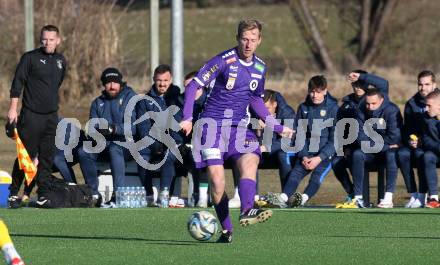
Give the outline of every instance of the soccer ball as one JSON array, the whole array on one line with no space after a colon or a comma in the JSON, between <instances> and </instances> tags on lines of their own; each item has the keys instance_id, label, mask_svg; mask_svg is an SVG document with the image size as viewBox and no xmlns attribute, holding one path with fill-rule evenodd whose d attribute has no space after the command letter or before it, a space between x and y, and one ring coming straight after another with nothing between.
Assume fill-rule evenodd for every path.
<instances>
[{"instance_id":1,"label":"soccer ball","mask_svg":"<svg viewBox=\"0 0 440 265\"><path fill-rule=\"evenodd\" d=\"M200 211L192 214L189 219L187 225L188 231L191 236L195 239L201 241L207 241L211 239L214 235L218 233L218 227L219 227L217 219L214 215L209 212L205 211Z\"/></svg>"}]
</instances>

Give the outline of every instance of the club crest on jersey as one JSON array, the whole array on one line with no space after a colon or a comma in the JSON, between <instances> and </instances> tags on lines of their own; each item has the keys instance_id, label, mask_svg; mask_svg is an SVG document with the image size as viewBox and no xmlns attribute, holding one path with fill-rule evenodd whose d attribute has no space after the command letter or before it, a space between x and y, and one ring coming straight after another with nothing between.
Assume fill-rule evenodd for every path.
<instances>
[{"instance_id":1,"label":"club crest on jersey","mask_svg":"<svg viewBox=\"0 0 440 265\"><path fill-rule=\"evenodd\" d=\"M262 73L263 73L265 68L264 65L260 64L261 63L256 62L254 66L255 69Z\"/></svg>"},{"instance_id":2,"label":"club crest on jersey","mask_svg":"<svg viewBox=\"0 0 440 265\"><path fill-rule=\"evenodd\" d=\"M229 76L226 86L226 89L231 90L232 90L233 86L234 88L236 78L234 77Z\"/></svg>"},{"instance_id":3,"label":"club crest on jersey","mask_svg":"<svg viewBox=\"0 0 440 265\"><path fill-rule=\"evenodd\" d=\"M216 63L215 65L211 67L211 68L207 70L202 74L202 78L205 82L209 80L212 74L218 69L218 65Z\"/></svg>"},{"instance_id":4,"label":"club crest on jersey","mask_svg":"<svg viewBox=\"0 0 440 265\"><path fill-rule=\"evenodd\" d=\"M258 80L252 80L249 85L251 91L255 91L258 86Z\"/></svg>"},{"instance_id":5,"label":"club crest on jersey","mask_svg":"<svg viewBox=\"0 0 440 265\"><path fill-rule=\"evenodd\" d=\"M61 69L63 68L62 61L63 60L56 60L57 66L60 70Z\"/></svg>"},{"instance_id":6,"label":"club crest on jersey","mask_svg":"<svg viewBox=\"0 0 440 265\"><path fill-rule=\"evenodd\" d=\"M326 116L326 110L321 110L320 113L321 118L322 117Z\"/></svg>"}]
</instances>

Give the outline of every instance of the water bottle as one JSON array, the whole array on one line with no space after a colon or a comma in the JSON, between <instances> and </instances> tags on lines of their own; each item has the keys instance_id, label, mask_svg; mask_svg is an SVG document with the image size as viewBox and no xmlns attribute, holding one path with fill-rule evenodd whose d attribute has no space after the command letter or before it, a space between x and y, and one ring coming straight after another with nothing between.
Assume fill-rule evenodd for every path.
<instances>
[{"instance_id":1,"label":"water bottle","mask_svg":"<svg viewBox=\"0 0 440 265\"><path fill-rule=\"evenodd\" d=\"M125 187L118 187L118 189L117 193L119 193L119 203L118 208L125 208ZM117 201L117 196L116 199Z\"/></svg>"},{"instance_id":2,"label":"water bottle","mask_svg":"<svg viewBox=\"0 0 440 265\"><path fill-rule=\"evenodd\" d=\"M145 196L146 194L144 192L144 188L140 186L139 188L138 186L139 192L139 207L141 208L145 207L146 196Z\"/></svg>"},{"instance_id":3,"label":"water bottle","mask_svg":"<svg viewBox=\"0 0 440 265\"><path fill-rule=\"evenodd\" d=\"M121 192L119 186L116 192L115 191L116 197L116 206L117 208L121 208Z\"/></svg>"},{"instance_id":4,"label":"water bottle","mask_svg":"<svg viewBox=\"0 0 440 265\"><path fill-rule=\"evenodd\" d=\"M144 187L140 186L139 188L138 186L139 198L139 207L144 208L142 207L146 207L146 193Z\"/></svg>"},{"instance_id":5,"label":"water bottle","mask_svg":"<svg viewBox=\"0 0 440 265\"><path fill-rule=\"evenodd\" d=\"M140 199L141 201L140 194L140 187L133 187L134 198L133 203L133 208L140 208Z\"/></svg>"},{"instance_id":6,"label":"water bottle","mask_svg":"<svg viewBox=\"0 0 440 265\"><path fill-rule=\"evenodd\" d=\"M161 203L161 207L164 208L168 208L169 202L169 192L167 187L165 187L161 193L162 194Z\"/></svg>"},{"instance_id":7,"label":"water bottle","mask_svg":"<svg viewBox=\"0 0 440 265\"><path fill-rule=\"evenodd\" d=\"M135 208L136 206L136 196L134 187L129 187L129 192L130 196L129 203L129 208Z\"/></svg>"}]
</instances>

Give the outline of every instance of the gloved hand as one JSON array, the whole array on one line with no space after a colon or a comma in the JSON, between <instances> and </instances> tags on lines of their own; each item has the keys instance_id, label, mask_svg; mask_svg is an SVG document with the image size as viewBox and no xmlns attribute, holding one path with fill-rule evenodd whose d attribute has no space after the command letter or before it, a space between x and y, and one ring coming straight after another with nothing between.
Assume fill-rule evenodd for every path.
<instances>
[{"instance_id":1,"label":"gloved hand","mask_svg":"<svg viewBox=\"0 0 440 265\"><path fill-rule=\"evenodd\" d=\"M96 130L105 137L110 136L115 134L116 130L115 125L113 124L109 124L108 128L103 129L97 128Z\"/></svg>"},{"instance_id":2,"label":"gloved hand","mask_svg":"<svg viewBox=\"0 0 440 265\"><path fill-rule=\"evenodd\" d=\"M5 125L5 130L7 137L12 138L10 139L14 139L15 135L15 133L16 123L14 122L10 123L9 120Z\"/></svg>"}]
</instances>

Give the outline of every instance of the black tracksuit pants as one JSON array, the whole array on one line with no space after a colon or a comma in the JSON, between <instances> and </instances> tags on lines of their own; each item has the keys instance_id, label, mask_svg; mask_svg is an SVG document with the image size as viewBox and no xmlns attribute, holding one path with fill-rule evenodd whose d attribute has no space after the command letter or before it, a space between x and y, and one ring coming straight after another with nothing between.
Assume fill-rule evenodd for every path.
<instances>
[{"instance_id":1,"label":"black tracksuit pants","mask_svg":"<svg viewBox=\"0 0 440 265\"><path fill-rule=\"evenodd\" d=\"M17 128L20 137L31 158L38 157L39 163L36 178L36 183L39 187L38 194L41 195L44 191L45 183L49 180L52 170L53 161L56 149L55 142L55 138L58 121L58 117L57 112L42 114L36 113L26 108L22 108L18 121ZM17 195L17 194L24 179L24 172L18 168L18 161L16 158L12 173L12 183L10 187L10 195ZM29 195L34 185L33 183L29 186L25 186L25 194Z\"/></svg>"}]
</instances>

